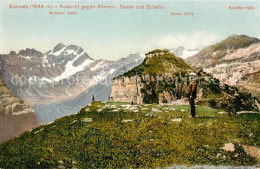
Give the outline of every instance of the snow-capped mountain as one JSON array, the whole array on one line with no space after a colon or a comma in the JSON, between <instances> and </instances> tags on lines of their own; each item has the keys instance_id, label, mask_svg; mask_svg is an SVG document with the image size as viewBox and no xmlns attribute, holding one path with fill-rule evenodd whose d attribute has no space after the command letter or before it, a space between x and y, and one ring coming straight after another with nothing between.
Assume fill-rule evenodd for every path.
<instances>
[{"instance_id":1,"label":"snow-capped mountain","mask_svg":"<svg viewBox=\"0 0 260 169\"><path fill-rule=\"evenodd\" d=\"M74 45L65 46L64 44L60 43L51 50L45 53L44 54L34 49L30 49L22 50L18 53L12 51L10 54L0 55L0 63L1 73L6 84L13 92L17 96L35 108L37 114L41 117L45 117L46 110L52 106L51 114L49 118L43 120L39 119L42 122L47 122L61 116L65 113L70 113L78 111L82 107L89 103L90 99L83 101L83 105L75 103L69 111L64 104L70 102L83 95L88 95L88 93L96 90L95 86L100 86L100 84L111 88L112 84L111 80L113 76L117 76L138 65L143 61L144 56L138 53L130 55L126 58L121 59L117 61L97 60L92 59L81 47ZM97 100L107 100L110 93L102 93L96 94L94 93ZM62 105L65 110L60 110L60 105Z\"/></svg>"},{"instance_id":2,"label":"snow-capped mountain","mask_svg":"<svg viewBox=\"0 0 260 169\"><path fill-rule=\"evenodd\" d=\"M186 47L181 46L175 49L171 49L170 52L174 54L175 56L180 57L184 59L185 59L198 53L199 51L199 49L192 50L188 49L184 48Z\"/></svg>"}]
</instances>

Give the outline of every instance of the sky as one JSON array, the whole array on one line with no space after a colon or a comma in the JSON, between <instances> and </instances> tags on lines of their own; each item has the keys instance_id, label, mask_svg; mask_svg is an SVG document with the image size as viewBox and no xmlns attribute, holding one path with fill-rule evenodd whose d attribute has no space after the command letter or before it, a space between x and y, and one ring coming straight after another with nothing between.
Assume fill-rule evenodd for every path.
<instances>
[{"instance_id":1,"label":"sky","mask_svg":"<svg viewBox=\"0 0 260 169\"><path fill-rule=\"evenodd\" d=\"M32 48L44 53L54 48L58 43L62 43L66 45L74 44L82 47L92 58L97 59L117 60L130 54L139 52L145 53L156 48L166 49L172 49L181 46L190 49L200 49L220 41L234 34L238 35L242 34L254 37L260 38L260 16L259 11L260 5L260 1L256 0L247 1L247 0L181 0L95 0L10 0L0 0L0 54L6 54L14 51L18 52L23 49ZM20 5L42 4L47 5L52 4L53 6L62 4L67 5L79 4L79 6L84 5L95 5L99 4L108 5L115 5L118 9L97 9L83 10L77 9L77 15L49 15L50 11L68 11L63 9L9 9L9 4ZM160 5L164 7L163 9L119 9L119 4L136 6L149 5ZM230 10L228 6L253 6L255 10ZM180 13L189 12L193 12L194 16L183 16L171 15L171 11ZM72 8L71 11L76 11Z\"/></svg>"}]
</instances>

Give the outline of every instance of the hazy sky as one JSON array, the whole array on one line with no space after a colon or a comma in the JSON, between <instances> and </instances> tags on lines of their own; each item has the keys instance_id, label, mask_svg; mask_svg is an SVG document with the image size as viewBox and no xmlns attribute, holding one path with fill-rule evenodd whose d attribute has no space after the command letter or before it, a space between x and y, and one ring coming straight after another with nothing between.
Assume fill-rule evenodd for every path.
<instances>
[{"instance_id":1,"label":"hazy sky","mask_svg":"<svg viewBox=\"0 0 260 169\"><path fill-rule=\"evenodd\" d=\"M17 52L22 49L33 48L44 53L54 48L60 41L66 45L73 44L81 46L92 58L97 59L101 58L111 60L113 60L128 56L131 53L139 52L144 53L155 48L176 48L181 45L189 49L201 48L221 40L233 34L243 34L259 38L260 36L260 24L259 7L260 3L258 0L250 1L242 0L224 1L214 0L192 1L188 0L180 1L174 0L170 1L156 0L105 0L101 1L93 0L73 0L69 1L43 0L20 1L16 0L0 0L0 53L8 53L12 50ZM139 5L160 5L165 6L165 9L159 10L137 10L107 9L77 10L77 15L73 16L55 16L49 14L50 9L31 9L27 10L19 9L9 9L8 4L37 4L68 5L72 4L87 5L95 5L99 4L108 5ZM254 10L229 10L228 6L254 6ZM187 12L194 12L194 16L172 16L170 12ZM52 9L52 11L65 11L67 10Z\"/></svg>"}]
</instances>

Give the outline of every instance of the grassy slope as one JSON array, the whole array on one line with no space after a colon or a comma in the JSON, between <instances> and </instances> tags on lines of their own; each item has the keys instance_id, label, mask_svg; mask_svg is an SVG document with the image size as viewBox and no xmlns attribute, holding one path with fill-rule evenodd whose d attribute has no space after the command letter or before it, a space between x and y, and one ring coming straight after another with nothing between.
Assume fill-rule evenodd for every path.
<instances>
[{"instance_id":1,"label":"grassy slope","mask_svg":"<svg viewBox=\"0 0 260 169\"><path fill-rule=\"evenodd\" d=\"M83 108L78 114L65 117L57 120L53 123L48 125L44 125L37 128L5 143L0 146L0 168L37 168L56 167L61 164L67 167L90 168L98 168L145 167L168 166L175 164L181 164L190 165L197 164L220 165L255 165L257 161L246 154L240 144L255 145L260 146L259 137L260 131L259 127L260 121L260 114L234 115L217 115L218 110L210 108L197 106L197 113L199 117L195 119L189 118L189 110L188 106L169 106L161 107L157 105L148 105L141 107L139 113L135 113L128 110L118 109L118 112L112 112L112 108L106 108L101 111L102 103L95 103L94 105L87 107L87 111ZM224 146L224 143L234 142L236 148L235 152L227 152L219 148ZM182 117L183 122L170 122L171 118ZM82 122L81 120L86 117L94 120L90 123ZM120 107L123 103L107 103L110 105ZM133 122L121 123L125 119L133 119ZM151 112L152 107L162 111L163 112ZM145 117L146 113L150 113L153 117ZM216 157L218 153L222 153L218 158ZM168 108L174 108L177 110L172 110Z\"/></svg>"}]
</instances>

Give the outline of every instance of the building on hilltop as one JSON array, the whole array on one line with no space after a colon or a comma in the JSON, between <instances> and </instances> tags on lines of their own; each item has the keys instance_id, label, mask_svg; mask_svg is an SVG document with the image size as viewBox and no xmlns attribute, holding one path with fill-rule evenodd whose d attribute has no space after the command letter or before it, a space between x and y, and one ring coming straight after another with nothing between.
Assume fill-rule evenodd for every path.
<instances>
[{"instance_id":1,"label":"building on hilltop","mask_svg":"<svg viewBox=\"0 0 260 169\"><path fill-rule=\"evenodd\" d=\"M146 57L150 58L154 56L162 56L168 53L170 51L166 49L163 50L157 49L154 50L145 54Z\"/></svg>"}]
</instances>

